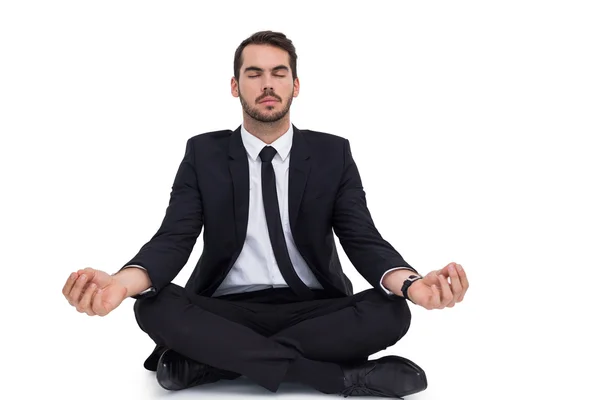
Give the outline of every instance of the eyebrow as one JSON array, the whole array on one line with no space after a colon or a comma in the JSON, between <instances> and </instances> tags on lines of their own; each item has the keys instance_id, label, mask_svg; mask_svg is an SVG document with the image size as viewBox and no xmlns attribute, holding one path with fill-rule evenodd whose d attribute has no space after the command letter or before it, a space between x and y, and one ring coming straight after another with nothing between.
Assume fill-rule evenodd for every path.
<instances>
[{"instance_id":1,"label":"eyebrow","mask_svg":"<svg viewBox=\"0 0 600 400\"><path fill-rule=\"evenodd\" d=\"M244 73L251 71L264 72L264 69L254 66L250 66L244 69ZM283 65L279 65L271 69L273 72L281 70L289 71L289 69L287 66Z\"/></svg>"}]
</instances>

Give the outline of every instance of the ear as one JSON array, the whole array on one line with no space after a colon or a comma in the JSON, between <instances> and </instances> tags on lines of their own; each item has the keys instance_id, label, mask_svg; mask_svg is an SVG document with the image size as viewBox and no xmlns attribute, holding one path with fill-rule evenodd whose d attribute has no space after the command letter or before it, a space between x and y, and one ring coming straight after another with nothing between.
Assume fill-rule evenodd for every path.
<instances>
[{"instance_id":1,"label":"ear","mask_svg":"<svg viewBox=\"0 0 600 400\"><path fill-rule=\"evenodd\" d=\"M299 79L297 76L295 80L294 79L294 84L293 97L297 97L299 95L300 85Z\"/></svg>"},{"instance_id":2,"label":"ear","mask_svg":"<svg viewBox=\"0 0 600 400\"><path fill-rule=\"evenodd\" d=\"M231 93L233 97L239 97L239 89L237 81L236 81L235 77L232 77L231 80Z\"/></svg>"}]
</instances>

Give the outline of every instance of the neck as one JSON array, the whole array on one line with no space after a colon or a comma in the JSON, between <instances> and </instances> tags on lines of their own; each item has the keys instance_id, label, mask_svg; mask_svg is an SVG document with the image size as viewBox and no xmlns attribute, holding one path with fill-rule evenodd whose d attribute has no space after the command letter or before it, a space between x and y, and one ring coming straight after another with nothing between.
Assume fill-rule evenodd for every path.
<instances>
[{"instance_id":1,"label":"neck","mask_svg":"<svg viewBox=\"0 0 600 400\"><path fill-rule=\"evenodd\" d=\"M270 144L272 143L287 132L290 126L289 112L285 117L273 122L262 122L245 115L244 114L243 126L252 135L260 139L266 144Z\"/></svg>"}]
</instances>

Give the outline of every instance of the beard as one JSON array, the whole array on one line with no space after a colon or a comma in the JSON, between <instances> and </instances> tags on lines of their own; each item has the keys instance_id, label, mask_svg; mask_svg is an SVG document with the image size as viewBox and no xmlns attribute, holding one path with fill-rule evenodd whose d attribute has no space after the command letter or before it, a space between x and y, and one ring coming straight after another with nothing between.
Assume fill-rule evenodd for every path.
<instances>
[{"instance_id":1,"label":"beard","mask_svg":"<svg viewBox=\"0 0 600 400\"><path fill-rule=\"evenodd\" d=\"M290 95L284 103L284 108L280 111L275 113L271 113L267 114L260 111L259 107L252 107L244 98L240 92L239 96L242 107L245 112L251 117L256 120L260 122L267 123L275 122L281 119L288 113L292 103L293 99L293 93ZM263 95L260 98L269 96L280 100L281 101L280 97L271 92ZM272 105L267 107L271 109Z\"/></svg>"}]
</instances>

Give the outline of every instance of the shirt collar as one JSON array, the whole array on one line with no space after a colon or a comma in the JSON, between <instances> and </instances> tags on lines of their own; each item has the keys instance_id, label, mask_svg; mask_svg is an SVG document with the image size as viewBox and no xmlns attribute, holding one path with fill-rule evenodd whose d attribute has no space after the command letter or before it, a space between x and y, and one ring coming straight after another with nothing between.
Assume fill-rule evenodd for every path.
<instances>
[{"instance_id":1,"label":"shirt collar","mask_svg":"<svg viewBox=\"0 0 600 400\"><path fill-rule=\"evenodd\" d=\"M260 152L267 144L257 137L247 131L242 124L241 127L241 136L243 143L248 155L250 156L252 160L260 160L259 155ZM285 160L289 155L292 145L293 133L292 124L290 123L288 130L280 137L270 144L275 149L282 160Z\"/></svg>"}]
</instances>

